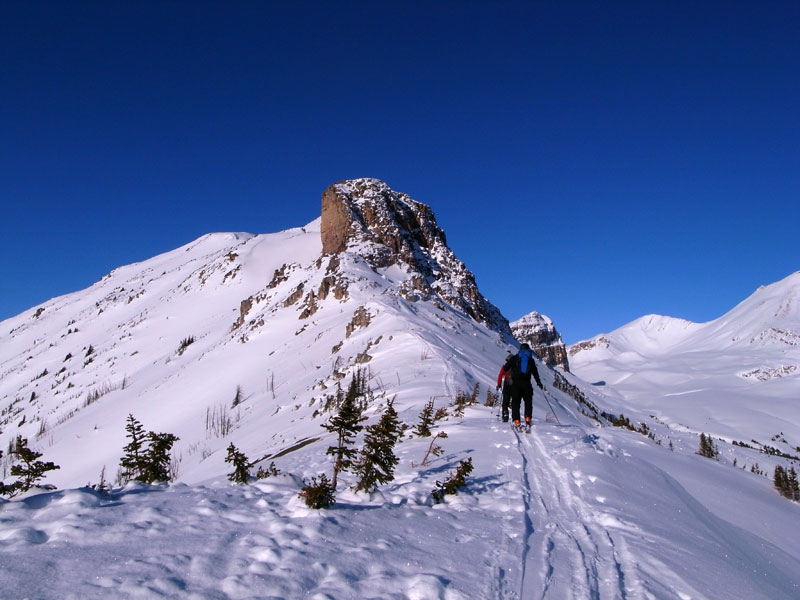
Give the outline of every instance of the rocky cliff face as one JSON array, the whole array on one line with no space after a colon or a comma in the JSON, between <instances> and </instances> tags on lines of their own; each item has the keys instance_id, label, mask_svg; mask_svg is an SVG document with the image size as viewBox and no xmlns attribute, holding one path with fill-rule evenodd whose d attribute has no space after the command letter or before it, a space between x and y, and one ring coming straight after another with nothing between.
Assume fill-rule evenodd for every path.
<instances>
[{"instance_id":1,"label":"rocky cliff face","mask_svg":"<svg viewBox=\"0 0 800 600\"><path fill-rule=\"evenodd\" d=\"M535 311L510 324L512 331L516 339L520 342L527 342L531 347L549 366L562 368L565 372L569 372L567 350L551 319Z\"/></svg>"},{"instance_id":2,"label":"rocky cliff face","mask_svg":"<svg viewBox=\"0 0 800 600\"><path fill-rule=\"evenodd\" d=\"M478 289L473 275L448 247L444 232L437 224L433 211L427 206L412 199L406 194L395 192L385 183L376 179L365 178L339 182L328 187L322 194L321 228L322 254L335 254L352 251L363 257L374 270L397 265L411 275L401 286L400 293L408 300L443 301L474 319L506 335L511 335L508 323L497 308L485 299Z\"/></svg>"}]
</instances>

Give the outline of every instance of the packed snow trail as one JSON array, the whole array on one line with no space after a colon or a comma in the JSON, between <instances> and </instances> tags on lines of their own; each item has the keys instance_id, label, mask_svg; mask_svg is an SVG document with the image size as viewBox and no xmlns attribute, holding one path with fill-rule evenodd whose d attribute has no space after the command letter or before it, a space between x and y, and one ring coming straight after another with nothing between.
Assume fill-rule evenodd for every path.
<instances>
[{"instance_id":1,"label":"packed snow trail","mask_svg":"<svg viewBox=\"0 0 800 600\"><path fill-rule=\"evenodd\" d=\"M526 465L525 474L529 491L526 507L532 522L535 517L539 524L528 536L526 559L520 595L525 598L571 597L580 598L627 598L625 573L632 570L622 564L610 532L596 523L566 470L555 459L550 461L543 437L561 439L550 432L539 433L542 426L536 425L530 436L518 435L520 450ZM584 443L591 443L592 437L581 432ZM573 426L572 431L580 431Z\"/></svg>"},{"instance_id":2,"label":"packed snow trail","mask_svg":"<svg viewBox=\"0 0 800 600\"><path fill-rule=\"evenodd\" d=\"M499 571L502 576L495 598L601 600L667 599L694 600L734 597L763 598L797 598L796 560L709 512L674 479L651 463L635 459L626 449L619 450L607 439L622 432L603 429L592 431L574 423L561 427L537 420L530 434L508 431L519 453L516 488L524 511L505 524L510 539L504 563L508 568ZM631 496L631 506L623 495L609 493L607 489L616 487L627 478L636 483L637 493Z\"/></svg>"}]
</instances>

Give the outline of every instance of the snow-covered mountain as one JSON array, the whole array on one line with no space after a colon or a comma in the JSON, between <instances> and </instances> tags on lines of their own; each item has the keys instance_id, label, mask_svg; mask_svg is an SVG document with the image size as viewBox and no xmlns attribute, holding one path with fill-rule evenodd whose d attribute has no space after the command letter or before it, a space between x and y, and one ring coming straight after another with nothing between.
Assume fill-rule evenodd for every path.
<instances>
[{"instance_id":1,"label":"snow-covered mountain","mask_svg":"<svg viewBox=\"0 0 800 600\"><path fill-rule=\"evenodd\" d=\"M610 333L600 335L569 347L570 362L575 373L587 380L606 382L605 393L619 393L627 405L651 412L671 423L688 423L726 439L784 447L784 451L794 450L800 439L800 283L800 271L778 282L760 288L725 315L706 323L695 323L663 316L651 315L640 318ZM775 437L794 440L792 447L774 441Z\"/></svg>"},{"instance_id":2,"label":"snow-covered mountain","mask_svg":"<svg viewBox=\"0 0 800 600\"><path fill-rule=\"evenodd\" d=\"M567 349L560 335L549 317L541 314L536 310L511 323L512 333L520 343L527 342L548 366L559 367L565 371L569 372L569 366Z\"/></svg>"},{"instance_id":3,"label":"snow-covered mountain","mask_svg":"<svg viewBox=\"0 0 800 600\"><path fill-rule=\"evenodd\" d=\"M498 365L512 340L507 321L478 291L471 273L450 251L430 209L376 180L362 179L334 184L323 193L322 217L302 228L266 235L238 233L211 234L151 260L117 269L88 289L51 300L1 324L0 442L4 448L18 434L33 441L62 467L49 480L60 487L96 481L104 467L106 478L114 478L124 438L123 420L130 412L148 428L178 435L181 479L192 483L225 471L221 449L230 441L208 434L207 420L232 419L238 443L249 456L271 454L319 432L321 406L339 382L357 366L368 367L387 395L398 395L398 408L418 405L416 380L432 377L445 383L437 393L453 396L459 387L468 390L491 375L477 356L494 357ZM245 401L230 408L239 388Z\"/></svg>"},{"instance_id":4,"label":"snow-covered mountain","mask_svg":"<svg viewBox=\"0 0 800 600\"><path fill-rule=\"evenodd\" d=\"M572 374L538 365L547 392L535 391L533 433L518 435L497 419L497 410L482 404L513 341L507 320L479 291L469 270L451 252L430 208L372 178L336 183L323 192L321 218L301 228L266 235L212 234L153 259L117 269L88 289L54 299L0 324L0 448L20 434L61 469L47 474L56 491L33 491L0 504L0 598L314 598L447 599L722 598L791 599L800 592L800 541L795 534L799 505L778 496L767 478L733 466L733 458L770 469L791 460L752 448L724 445L718 462L695 455L703 413L690 411L678 423L631 402L614 388L591 386ZM332 469L326 450L333 441L321 426L331 415L327 401L360 370L365 368L372 399L365 413L372 425L392 397L402 420L413 426L429 398L449 415L434 427L444 452L423 461L432 439L407 434L395 448L399 461L394 480L370 494L353 492L354 475L342 472L335 505L324 511L309 510L297 496L301 483ZM177 434L173 464L178 479L168 485L127 484L104 494L80 485L115 479L130 413L147 429ZM232 442L251 459L254 469L274 462L281 474L240 486L227 481L226 447ZM464 490L436 505L430 491L466 458L475 466ZM469 393L477 387L479 403L459 414L451 405L459 390ZM637 431L610 426L622 410ZM743 383L755 386L758 378L740 376ZM765 351L767 338L752 346Z\"/></svg>"}]
</instances>

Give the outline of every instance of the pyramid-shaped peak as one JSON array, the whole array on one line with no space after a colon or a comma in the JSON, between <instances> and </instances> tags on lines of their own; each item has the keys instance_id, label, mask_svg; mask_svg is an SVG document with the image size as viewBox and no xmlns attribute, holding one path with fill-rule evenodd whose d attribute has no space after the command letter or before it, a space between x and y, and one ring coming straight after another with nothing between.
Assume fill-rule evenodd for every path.
<instances>
[{"instance_id":1,"label":"pyramid-shaped peak","mask_svg":"<svg viewBox=\"0 0 800 600\"><path fill-rule=\"evenodd\" d=\"M533 349L548 365L561 368L569 373L569 365L566 347L552 320L547 316L534 311L511 323L512 332L518 341L528 343Z\"/></svg>"}]
</instances>

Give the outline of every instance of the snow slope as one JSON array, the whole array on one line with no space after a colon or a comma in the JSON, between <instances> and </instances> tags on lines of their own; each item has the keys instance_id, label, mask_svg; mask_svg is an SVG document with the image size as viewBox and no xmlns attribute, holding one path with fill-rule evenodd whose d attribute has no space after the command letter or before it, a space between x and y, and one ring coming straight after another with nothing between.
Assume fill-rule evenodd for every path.
<instances>
[{"instance_id":1,"label":"snow slope","mask_svg":"<svg viewBox=\"0 0 800 600\"><path fill-rule=\"evenodd\" d=\"M570 363L575 373L587 381L605 381L605 394L618 394L621 399L620 408L627 412L636 411L657 416L668 423L699 429L723 439L767 444L793 455L800 455L800 418L800 271L760 289L720 318L700 324L654 315L643 317L608 334L603 334L570 347Z\"/></svg>"},{"instance_id":2,"label":"snow slope","mask_svg":"<svg viewBox=\"0 0 800 600\"><path fill-rule=\"evenodd\" d=\"M346 474L333 510L309 510L297 499L298 478L325 468L320 450L308 446L277 461L284 474L239 487L217 477L200 485L143 486L130 484L106 497L86 488L42 493L0 505L0 548L3 564L2 587L7 598L411 598L415 599L506 598L718 598L795 599L800 591L800 545L796 537L797 505L778 497L762 478L677 449L674 453L636 433L597 425L576 415L565 396L554 390L550 401L563 426L547 422L540 398L533 434L515 434L482 405L467 409L464 419L451 418L440 426L448 435L445 454L426 467L417 467L429 439L405 439L399 446L400 464L396 480L373 495L354 494L345 488L353 480ZM429 494L435 482L468 456L476 466L466 490L435 506Z\"/></svg>"},{"instance_id":3,"label":"snow slope","mask_svg":"<svg viewBox=\"0 0 800 600\"><path fill-rule=\"evenodd\" d=\"M482 402L509 348L508 338L439 298L414 301L396 292L418 275L401 262L376 269L356 249L320 256L320 222L270 235L213 234L151 260L117 269L90 289L59 297L0 324L0 440L3 448L19 434L60 467L45 479L62 490L37 489L0 504L0 597L7 598L611 598L796 598L800 593L800 542L795 534L799 506L778 496L766 478L732 466L727 447L719 462L696 456L698 427L685 427L635 411L652 436L610 426L599 412L616 413L630 404L620 392L587 386L581 379L539 365L547 395L536 390L534 432L518 435L497 420L497 410L478 403L457 417L450 406L457 393L479 385ZM353 475L342 473L335 506L322 512L307 509L297 495L304 480L332 471L326 448L333 442L323 429L325 401L360 368L366 369L373 400L365 413L373 424L391 397L403 420L412 426L429 397L451 414L435 428L446 433L442 455L420 465L432 439L404 436L396 450L400 460L394 481L370 495L352 492ZM133 414L149 429L177 434L173 483L156 486L129 483L104 494L82 485L114 480L125 439L126 415ZM228 483L224 449L232 442L259 466L274 462L282 474L239 486ZM432 488L469 457L475 466L464 491L434 505ZM239 388L243 402L231 406Z\"/></svg>"}]
</instances>

